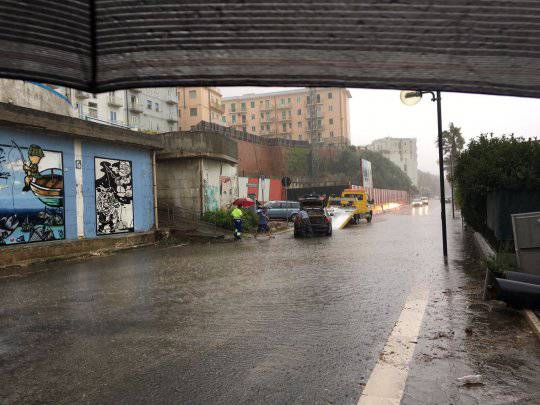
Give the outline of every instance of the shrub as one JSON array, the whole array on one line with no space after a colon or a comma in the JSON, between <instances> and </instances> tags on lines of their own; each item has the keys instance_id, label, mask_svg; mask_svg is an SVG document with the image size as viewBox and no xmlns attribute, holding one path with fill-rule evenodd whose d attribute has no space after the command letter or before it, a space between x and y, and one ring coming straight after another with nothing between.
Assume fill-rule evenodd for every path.
<instances>
[{"instance_id":1,"label":"shrub","mask_svg":"<svg viewBox=\"0 0 540 405\"><path fill-rule=\"evenodd\" d=\"M458 157L454 175L457 195L464 219L476 230L483 233L487 231L486 220L487 216L486 207L486 200L489 192L497 190L535 190L540 189L540 141L509 136L497 138L490 134L483 134L476 138L471 140L466 149Z\"/></svg>"},{"instance_id":2,"label":"shrub","mask_svg":"<svg viewBox=\"0 0 540 405\"><path fill-rule=\"evenodd\" d=\"M234 225L231 213L232 209L228 210L224 209L217 209L219 210L208 211L203 214L202 219L204 221L225 229L232 230L234 229ZM243 226L245 231L252 229L257 226L257 216L254 212L252 208L243 208L242 211L244 212L243 221Z\"/></svg>"}]
</instances>

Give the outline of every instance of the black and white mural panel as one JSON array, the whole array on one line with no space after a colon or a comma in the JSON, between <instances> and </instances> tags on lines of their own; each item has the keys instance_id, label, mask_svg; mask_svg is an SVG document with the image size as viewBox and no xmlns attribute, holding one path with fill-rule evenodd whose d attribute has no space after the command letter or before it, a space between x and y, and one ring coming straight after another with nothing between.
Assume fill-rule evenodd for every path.
<instances>
[{"instance_id":1,"label":"black and white mural panel","mask_svg":"<svg viewBox=\"0 0 540 405\"><path fill-rule=\"evenodd\" d=\"M125 160L120 160L95 157L95 178L96 212L96 235L102 235L132 232L134 231L133 194L132 171L132 162Z\"/></svg>"}]
</instances>

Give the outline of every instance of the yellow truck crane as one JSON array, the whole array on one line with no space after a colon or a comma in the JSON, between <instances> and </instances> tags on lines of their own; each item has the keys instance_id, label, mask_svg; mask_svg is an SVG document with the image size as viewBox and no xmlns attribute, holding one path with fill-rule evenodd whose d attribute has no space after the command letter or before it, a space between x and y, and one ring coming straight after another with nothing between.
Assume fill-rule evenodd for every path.
<instances>
[{"instance_id":1,"label":"yellow truck crane","mask_svg":"<svg viewBox=\"0 0 540 405\"><path fill-rule=\"evenodd\" d=\"M373 215L373 200L370 199L366 191L362 189L344 189L340 197L330 197L328 201L328 208L334 218L333 223L335 229L343 229L348 223L357 224L360 220L365 219L368 223L372 221Z\"/></svg>"}]
</instances>

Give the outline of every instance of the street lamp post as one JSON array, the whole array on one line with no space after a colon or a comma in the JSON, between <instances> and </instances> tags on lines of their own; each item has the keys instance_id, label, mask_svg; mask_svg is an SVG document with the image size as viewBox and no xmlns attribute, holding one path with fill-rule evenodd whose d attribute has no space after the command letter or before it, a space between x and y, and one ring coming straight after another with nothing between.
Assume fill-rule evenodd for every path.
<instances>
[{"instance_id":1,"label":"street lamp post","mask_svg":"<svg viewBox=\"0 0 540 405\"><path fill-rule=\"evenodd\" d=\"M411 106L417 104L421 99L423 94L431 94L432 98L431 101L436 101L437 105L438 142L439 162L440 188L441 219L442 225L443 254L446 261L448 256L447 241L446 216L445 197L444 178L443 151L442 128L441 95L439 91L434 92L428 91L403 90L400 95L401 101L406 105Z\"/></svg>"}]
</instances>

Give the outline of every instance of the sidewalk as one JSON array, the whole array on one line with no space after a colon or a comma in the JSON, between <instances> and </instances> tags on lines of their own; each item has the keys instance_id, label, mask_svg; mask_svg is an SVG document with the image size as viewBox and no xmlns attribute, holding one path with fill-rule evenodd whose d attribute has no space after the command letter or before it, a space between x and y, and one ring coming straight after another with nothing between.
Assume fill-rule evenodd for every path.
<instances>
[{"instance_id":1,"label":"sidewalk","mask_svg":"<svg viewBox=\"0 0 540 405\"><path fill-rule=\"evenodd\" d=\"M471 234L464 232L464 263L452 262L452 250L447 274L435 281L424 317L423 326L412 362L402 404L418 404L431 403L478 404L540 403L540 344L521 311L508 308L506 304L494 301L484 301L482 297L485 268L479 261L480 254L475 250ZM483 384L467 387L461 386L456 379L471 374L481 374ZM466 271L456 271L460 267Z\"/></svg>"}]
</instances>

